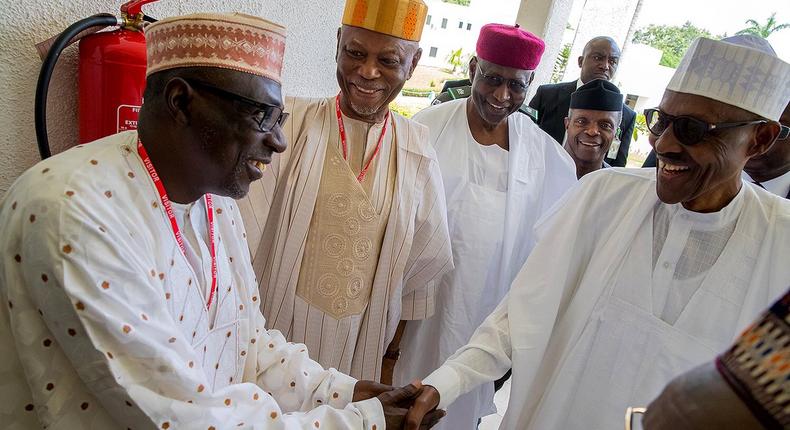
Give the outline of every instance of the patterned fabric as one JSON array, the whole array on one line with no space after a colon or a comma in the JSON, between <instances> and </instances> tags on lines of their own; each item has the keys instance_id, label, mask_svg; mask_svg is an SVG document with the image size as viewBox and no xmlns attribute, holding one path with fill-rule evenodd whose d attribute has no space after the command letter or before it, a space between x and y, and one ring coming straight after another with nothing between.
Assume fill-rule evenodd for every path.
<instances>
[{"instance_id":1,"label":"patterned fabric","mask_svg":"<svg viewBox=\"0 0 790 430\"><path fill-rule=\"evenodd\" d=\"M743 332L733 347L717 359L717 367L724 378L765 427L772 429L790 428L790 289L786 294L779 300L757 321Z\"/></svg>"},{"instance_id":2,"label":"patterned fabric","mask_svg":"<svg viewBox=\"0 0 790 430\"><path fill-rule=\"evenodd\" d=\"M147 51L147 75L164 70L181 67L205 66L231 69L269 78L280 83L285 49L285 27L257 17L238 13L232 14L195 14L163 19L145 28Z\"/></svg>"},{"instance_id":3,"label":"patterned fabric","mask_svg":"<svg viewBox=\"0 0 790 430\"><path fill-rule=\"evenodd\" d=\"M778 120L786 107L790 94L790 65L773 55L754 48L705 38L698 38L690 46L667 87L668 90L702 96L744 109L771 120Z\"/></svg>"},{"instance_id":4,"label":"patterned fabric","mask_svg":"<svg viewBox=\"0 0 790 430\"><path fill-rule=\"evenodd\" d=\"M358 27L412 41L419 41L427 16L428 8L422 0L347 0L342 21L343 25Z\"/></svg>"},{"instance_id":5,"label":"patterned fabric","mask_svg":"<svg viewBox=\"0 0 790 430\"><path fill-rule=\"evenodd\" d=\"M371 290L383 239L383 235L392 201L396 175L395 163L393 162L395 145L391 145L389 169L386 179L385 203L381 211L376 211L357 178L337 146L331 144L327 149L318 198L311 222L296 294L311 305L316 307L335 319L340 320L346 317L359 315L366 309L371 297Z\"/></svg>"},{"instance_id":6,"label":"patterned fabric","mask_svg":"<svg viewBox=\"0 0 790 430\"><path fill-rule=\"evenodd\" d=\"M238 207L231 199L214 196L219 287L212 313L206 310L205 297L210 286L200 280L177 244L155 187L135 150L136 132L126 132L75 148L41 162L19 177L0 204L0 349L0 421L2 429L90 429L157 428L209 429L213 428L304 429L384 428L379 401L351 403L355 380L334 370L326 370L310 359L304 345L288 343L279 332L266 330ZM205 236L186 223L179 226L188 239L194 232L205 243ZM204 217L203 205L193 210Z\"/></svg>"}]
</instances>

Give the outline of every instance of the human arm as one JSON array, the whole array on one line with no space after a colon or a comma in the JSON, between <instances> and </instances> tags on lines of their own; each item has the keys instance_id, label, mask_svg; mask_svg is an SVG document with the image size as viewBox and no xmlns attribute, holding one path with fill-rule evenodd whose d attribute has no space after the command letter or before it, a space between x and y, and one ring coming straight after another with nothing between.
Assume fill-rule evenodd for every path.
<instances>
[{"instance_id":1,"label":"human arm","mask_svg":"<svg viewBox=\"0 0 790 430\"><path fill-rule=\"evenodd\" d=\"M659 396L650 403L643 419L644 429L649 430L736 430L762 427L742 401L725 381L717 370L714 362L709 362L676 377L667 385Z\"/></svg>"}]
</instances>

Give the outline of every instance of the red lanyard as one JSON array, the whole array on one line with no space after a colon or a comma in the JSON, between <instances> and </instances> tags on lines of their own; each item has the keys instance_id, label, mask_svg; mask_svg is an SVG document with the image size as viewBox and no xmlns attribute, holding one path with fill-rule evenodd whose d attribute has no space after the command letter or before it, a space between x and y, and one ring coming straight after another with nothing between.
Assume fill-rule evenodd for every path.
<instances>
[{"instance_id":1,"label":"red lanyard","mask_svg":"<svg viewBox=\"0 0 790 430\"><path fill-rule=\"evenodd\" d=\"M390 115L390 111L388 109L385 119L381 134L378 140L377 145L371 157L365 165L357 178L358 182L362 182L373 160L378 153L382 144L384 136L385 136ZM339 130L344 159L348 160L346 137L339 99L340 93L336 98L336 111Z\"/></svg>"},{"instance_id":2,"label":"red lanyard","mask_svg":"<svg viewBox=\"0 0 790 430\"><path fill-rule=\"evenodd\" d=\"M137 146L138 152L159 194L162 205L170 222L173 234L183 254L186 258L186 253L182 235L173 212L172 206L163 184L154 167L145 149L138 138ZM209 233L209 244L211 259L211 269L212 279L210 291L206 306L209 310L217 289L217 265L216 250L214 238L215 234L214 227L214 217L212 199L211 194L205 194L205 199Z\"/></svg>"}]
</instances>

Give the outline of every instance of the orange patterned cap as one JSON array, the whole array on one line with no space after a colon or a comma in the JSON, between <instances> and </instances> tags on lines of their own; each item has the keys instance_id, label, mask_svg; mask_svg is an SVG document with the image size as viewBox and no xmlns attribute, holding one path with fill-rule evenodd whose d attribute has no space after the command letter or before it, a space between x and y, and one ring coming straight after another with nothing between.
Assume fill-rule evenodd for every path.
<instances>
[{"instance_id":1,"label":"orange patterned cap","mask_svg":"<svg viewBox=\"0 0 790 430\"><path fill-rule=\"evenodd\" d=\"M281 78L285 48L285 28L279 25L255 16L237 13L225 14L202 13L163 19L145 28L147 51L147 75L164 70L180 67L214 67L230 69L265 77L281 83Z\"/></svg>"},{"instance_id":2,"label":"orange patterned cap","mask_svg":"<svg viewBox=\"0 0 790 430\"><path fill-rule=\"evenodd\" d=\"M422 0L347 0L342 21L343 25L358 27L412 41L419 41L421 36L427 15L428 8Z\"/></svg>"}]
</instances>

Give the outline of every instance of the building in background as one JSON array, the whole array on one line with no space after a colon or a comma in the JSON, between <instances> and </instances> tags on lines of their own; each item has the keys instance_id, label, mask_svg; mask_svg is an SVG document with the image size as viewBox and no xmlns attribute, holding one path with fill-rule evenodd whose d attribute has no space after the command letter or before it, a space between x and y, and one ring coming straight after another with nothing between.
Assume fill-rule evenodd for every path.
<instances>
[{"instance_id":1,"label":"building in background","mask_svg":"<svg viewBox=\"0 0 790 430\"><path fill-rule=\"evenodd\" d=\"M443 68L451 68L448 58L454 50L462 49L462 59L465 63L473 53L480 28L485 24L494 22L498 23L515 24L517 14L521 0L471 0L468 6L437 0L424 0L428 7L428 15L420 44L423 54L419 64L425 66Z\"/></svg>"}]
</instances>

